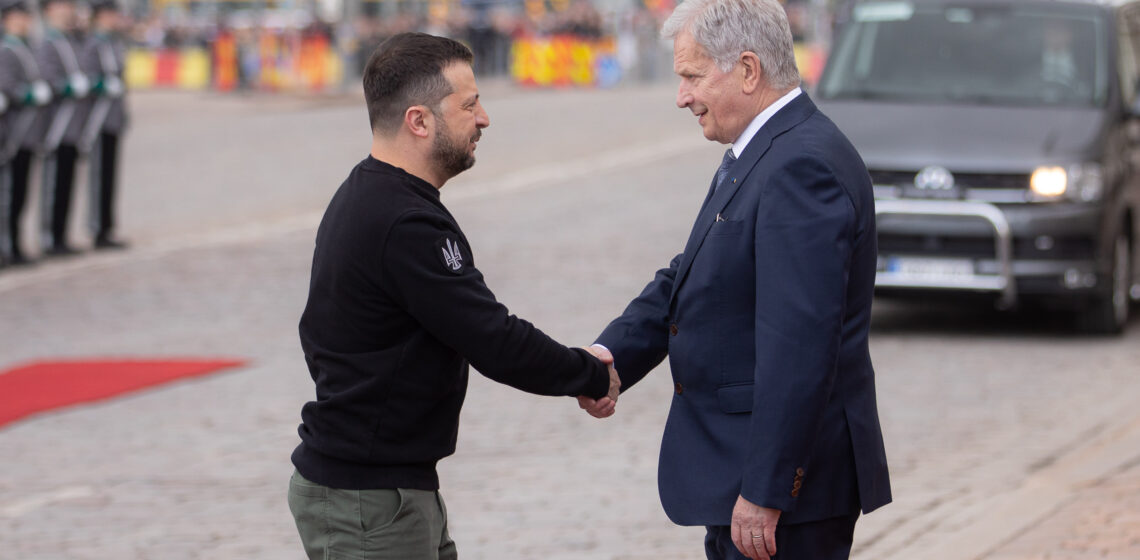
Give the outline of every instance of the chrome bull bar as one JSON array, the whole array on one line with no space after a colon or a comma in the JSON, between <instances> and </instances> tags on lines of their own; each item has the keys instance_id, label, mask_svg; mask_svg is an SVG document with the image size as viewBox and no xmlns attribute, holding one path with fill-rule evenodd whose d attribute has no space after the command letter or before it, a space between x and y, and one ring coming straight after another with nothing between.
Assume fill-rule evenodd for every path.
<instances>
[{"instance_id":1,"label":"chrome bull bar","mask_svg":"<svg viewBox=\"0 0 1140 560\"><path fill-rule=\"evenodd\" d=\"M1017 296L1012 264L1013 244L1011 228L1003 213L993 204L982 202L950 200L913 200L881 199L875 201L877 217L883 215L978 217L985 220L991 225L995 233L995 254L999 269L998 274L974 274L968 277L954 278L928 278L897 271L879 270L876 276L876 286L881 287L943 289L999 292L998 308L1007 309L1013 307L1016 302Z\"/></svg>"}]
</instances>

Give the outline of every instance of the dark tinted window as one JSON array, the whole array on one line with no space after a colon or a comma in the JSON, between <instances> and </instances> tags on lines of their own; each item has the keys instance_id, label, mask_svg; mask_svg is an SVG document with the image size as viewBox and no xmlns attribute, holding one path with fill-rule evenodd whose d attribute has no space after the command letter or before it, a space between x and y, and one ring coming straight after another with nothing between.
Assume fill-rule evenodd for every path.
<instances>
[{"instance_id":1,"label":"dark tinted window","mask_svg":"<svg viewBox=\"0 0 1140 560\"><path fill-rule=\"evenodd\" d=\"M902 2L860 3L852 20L840 37L818 91L823 98L879 98L906 101L956 101L987 104L1038 105L1103 105L1107 92L1106 30L1098 9L1091 6L1001 3L918 5Z\"/></svg>"}]
</instances>

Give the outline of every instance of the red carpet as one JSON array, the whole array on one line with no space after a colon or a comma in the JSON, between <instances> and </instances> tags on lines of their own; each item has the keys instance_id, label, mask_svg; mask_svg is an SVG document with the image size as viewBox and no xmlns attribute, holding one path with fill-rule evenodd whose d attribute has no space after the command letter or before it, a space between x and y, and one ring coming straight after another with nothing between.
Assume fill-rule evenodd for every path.
<instances>
[{"instance_id":1,"label":"red carpet","mask_svg":"<svg viewBox=\"0 0 1140 560\"><path fill-rule=\"evenodd\" d=\"M244 365L244 361L228 360L208 360L154 361L121 360L117 361L78 361L33 363L0 373L0 426L36 413L76 404L108 399L123 394L185 378L197 377Z\"/></svg>"}]
</instances>

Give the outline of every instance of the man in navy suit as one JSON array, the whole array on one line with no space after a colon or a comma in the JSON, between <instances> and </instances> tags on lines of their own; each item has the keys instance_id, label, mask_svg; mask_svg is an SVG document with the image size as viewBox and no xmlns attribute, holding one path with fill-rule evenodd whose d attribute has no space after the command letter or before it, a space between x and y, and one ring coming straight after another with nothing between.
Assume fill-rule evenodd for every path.
<instances>
[{"instance_id":1,"label":"man in navy suit","mask_svg":"<svg viewBox=\"0 0 1140 560\"><path fill-rule=\"evenodd\" d=\"M823 560L849 557L856 518L892 501L878 413L868 337L877 254L872 188L865 164L847 139L800 89L787 16L776 0L689 0L680 5L664 26L663 35L674 39L674 70L682 78L676 104L697 116L706 139L730 145L684 249L602 333L596 343L611 352L624 388L632 387L668 355L676 387L660 450L659 491L665 511L676 524L707 526L706 553L709 559ZM612 414L612 401L581 398L581 406L597 416Z\"/></svg>"}]
</instances>

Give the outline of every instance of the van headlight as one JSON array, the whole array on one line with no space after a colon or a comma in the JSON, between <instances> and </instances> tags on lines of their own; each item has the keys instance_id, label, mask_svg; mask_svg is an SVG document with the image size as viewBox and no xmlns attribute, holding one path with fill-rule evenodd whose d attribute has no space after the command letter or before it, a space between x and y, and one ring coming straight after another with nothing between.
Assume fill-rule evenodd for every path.
<instances>
[{"instance_id":1,"label":"van headlight","mask_svg":"<svg viewBox=\"0 0 1140 560\"><path fill-rule=\"evenodd\" d=\"M1044 166L1036 168L1030 178L1031 201L1052 201L1064 198L1070 200L1082 202L1092 202L1100 199L1103 192L1102 167L1096 163L1072 164L1068 167L1054 166Z\"/></svg>"},{"instance_id":2,"label":"van headlight","mask_svg":"<svg viewBox=\"0 0 1140 560\"><path fill-rule=\"evenodd\" d=\"M1062 196L1066 193L1068 185L1068 179L1066 170L1064 168L1055 166L1049 166L1036 168L1030 178L1030 188L1033 193L1041 199L1049 200L1056 199Z\"/></svg>"}]
</instances>

